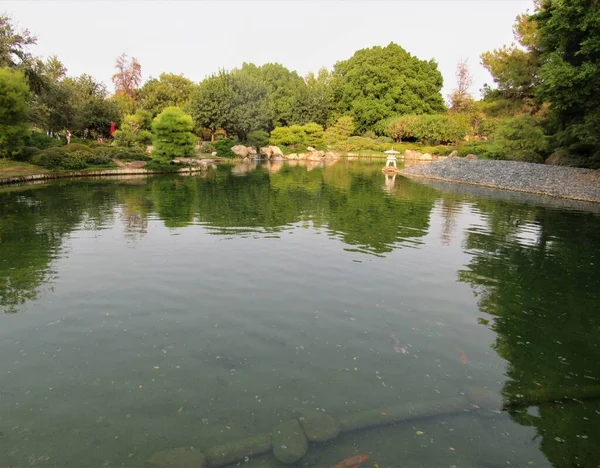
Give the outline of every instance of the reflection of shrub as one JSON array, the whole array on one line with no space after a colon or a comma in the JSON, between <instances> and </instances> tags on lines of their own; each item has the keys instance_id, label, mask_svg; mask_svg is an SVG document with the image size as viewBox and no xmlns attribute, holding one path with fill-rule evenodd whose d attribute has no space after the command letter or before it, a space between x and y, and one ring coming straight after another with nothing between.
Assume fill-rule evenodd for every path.
<instances>
[{"instance_id":1,"label":"reflection of shrub","mask_svg":"<svg viewBox=\"0 0 600 468\"><path fill-rule=\"evenodd\" d=\"M247 136L247 141L248 145L256 147L263 147L269 144L269 135L266 131L260 130L256 130L251 132Z\"/></svg>"},{"instance_id":2,"label":"reflection of shrub","mask_svg":"<svg viewBox=\"0 0 600 468\"><path fill-rule=\"evenodd\" d=\"M230 139L222 139L214 142L213 141L213 145L217 153L217 156L222 157L233 157L235 156L231 149L237 143Z\"/></svg>"},{"instance_id":3,"label":"reflection of shrub","mask_svg":"<svg viewBox=\"0 0 600 468\"><path fill-rule=\"evenodd\" d=\"M531 162L542 162L548 147L547 139L538 123L532 116L526 115L516 117L505 119L501 122L493 135L493 139L492 152L494 157L500 159L510 159Z\"/></svg>"}]
</instances>

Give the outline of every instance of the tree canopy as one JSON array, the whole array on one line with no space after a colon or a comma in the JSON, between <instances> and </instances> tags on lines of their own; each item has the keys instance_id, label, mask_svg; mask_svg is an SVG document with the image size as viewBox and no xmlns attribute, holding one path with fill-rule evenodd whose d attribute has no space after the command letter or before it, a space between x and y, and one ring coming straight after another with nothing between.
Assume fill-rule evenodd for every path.
<instances>
[{"instance_id":1,"label":"tree canopy","mask_svg":"<svg viewBox=\"0 0 600 468\"><path fill-rule=\"evenodd\" d=\"M25 78L22 72L5 68L0 68L0 157L7 157L19 152L24 144L24 138L27 133L26 121L28 110L29 89Z\"/></svg>"},{"instance_id":2,"label":"tree canopy","mask_svg":"<svg viewBox=\"0 0 600 468\"><path fill-rule=\"evenodd\" d=\"M140 107L145 110L150 111L154 117L166 108L174 106L182 108L186 108L190 102L192 93L194 89L194 83L184 76L170 73L161 73L158 79L152 77L143 85L139 91Z\"/></svg>"},{"instance_id":3,"label":"tree canopy","mask_svg":"<svg viewBox=\"0 0 600 468\"><path fill-rule=\"evenodd\" d=\"M426 61L413 56L397 44L391 43L385 47L378 46L357 51L350 59L337 62L334 67L332 81L334 109L339 115L349 114L353 116L356 126L356 131L360 133L372 127L376 122L395 114L417 114L442 112L445 108L441 92L443 79L434 60Z\"/></svg>"}]
</instances>

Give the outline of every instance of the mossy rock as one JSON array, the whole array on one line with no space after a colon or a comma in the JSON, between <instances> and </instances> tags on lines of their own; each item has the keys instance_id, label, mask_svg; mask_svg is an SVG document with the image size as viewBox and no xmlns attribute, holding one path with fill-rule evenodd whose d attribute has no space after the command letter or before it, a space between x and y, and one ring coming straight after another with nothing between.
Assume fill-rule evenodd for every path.
<instances>
[{"instance_id":1,"label":"mossy rock","mask_svg":"<svg viewBox=\"0 0 600 468\"><path fill-rule=\"evenodd\" d=\"M316 442L325 442L336 438L340 432L340 425L333 417L326 413L317 411L308 410L303 412L299 419L300 424L309 441Z\"/></svg>"},{"instance_id":2,"label":"mossy rock","mask_svg":"<svg viewBox=\"0 0 600 468\"><path fill-rule=\"evenodd\" d=\"M193 447L183 447L159 452L154 454L148 459L146 464L147 468L207 468L207 466L204 455Z\"/></svg>"},{"instance_id":3,"label":"mossy rock","mask_svg":"<svg viewBox=\"0 0 600 468\"><path fill-rule=\"evenodd\" d=\"M308 451L308 441L301 427L297 420L290 420L279 424L275 428L272 435L273 451L275 458L279 461L285 464L293 464L300 460Z\"/></svg>"}]
</instances>

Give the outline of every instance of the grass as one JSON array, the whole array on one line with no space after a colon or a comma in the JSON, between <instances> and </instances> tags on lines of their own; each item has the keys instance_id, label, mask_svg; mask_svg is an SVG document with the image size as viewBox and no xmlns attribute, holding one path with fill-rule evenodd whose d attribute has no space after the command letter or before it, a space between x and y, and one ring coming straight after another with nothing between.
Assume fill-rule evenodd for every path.
<instances>
[{"instance_id":1,"label":"grass","mask_svg":"<svg viewBox=\"0 0 600 468\"><path fill-rule=\"evenodd\" d=\"M0 178L6 178L39 174L51 172L49 170L32 164L5 159L0 159Z\"/></svg>"}]
</instances>

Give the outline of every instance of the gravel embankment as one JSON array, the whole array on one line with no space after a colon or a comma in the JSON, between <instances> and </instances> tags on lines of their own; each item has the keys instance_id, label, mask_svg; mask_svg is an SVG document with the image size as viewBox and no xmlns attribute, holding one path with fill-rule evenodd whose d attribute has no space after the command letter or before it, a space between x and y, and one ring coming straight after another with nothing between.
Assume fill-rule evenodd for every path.
<instances>
[{"instance_id":1,"label":"gravel embankment","mask_svg":"<svg viewBox=\"0 0 600 468\"><path fill-rule=\"evenodd\" d=\"M401 170L402 175L413 177L418 177L511 190L600 203L600 170L594 170L509 161L481 160L466 160L459 158L452 158L428 163Z\"/></svg>"}]
</instances>

